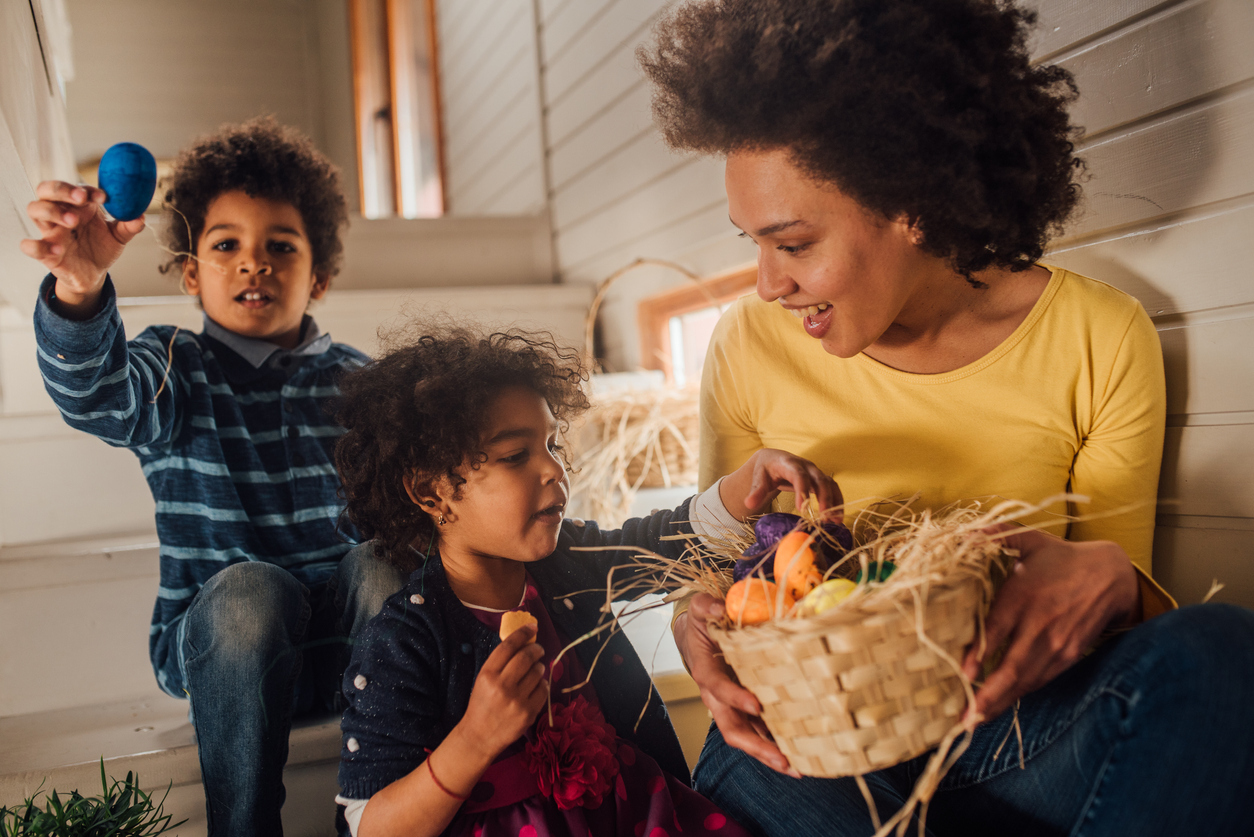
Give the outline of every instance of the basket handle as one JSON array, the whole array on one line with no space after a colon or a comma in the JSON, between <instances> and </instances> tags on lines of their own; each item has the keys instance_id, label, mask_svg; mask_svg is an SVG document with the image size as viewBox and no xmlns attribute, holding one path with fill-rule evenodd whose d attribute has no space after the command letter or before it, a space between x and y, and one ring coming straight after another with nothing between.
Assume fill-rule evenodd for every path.
<instances>
[{"instance_id":1,"label":"basket handle","mask_svg":"<svg viewBox=\"0 0 1254 837\"><path fill-rule=\"evenodd\" d=\"M598 284L596 293L585 318L584 360L590 370L594 371L601 368L594 355L594 338L596 319L599 309L610 287L618 278L640 266L649 265L664 267L677 271L700 286L713 305L718 305L718 300L702 283L702 278L692 271L675 262L663 259L639 257L628 264L616 270Z\"/></svg>"}]
</instances>

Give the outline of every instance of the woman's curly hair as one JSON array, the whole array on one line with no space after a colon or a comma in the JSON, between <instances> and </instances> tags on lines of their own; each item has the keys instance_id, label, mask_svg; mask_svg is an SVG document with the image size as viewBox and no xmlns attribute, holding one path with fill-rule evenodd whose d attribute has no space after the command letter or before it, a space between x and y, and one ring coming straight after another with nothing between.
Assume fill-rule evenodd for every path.
<instances>
[{"instance_id":1,"label":"woman's curly hair","mask_svg":"<svg viewBox=\"0 0 1254 837\"><path fill-rule=\"evenodd\" d=\"M458 469L477 468L485 459L481 446L491 404L504 388L524 386L544 398L563 432L590 405L581 387L587 373L576 351L559 348L550 335L516 331L485 333L460 325L417 323L389 341L394 346L379 359L342 377L335 416L347 432L336 442L335 459L347 505L346 514L364 538L374 538L376 555L398 566L412 567L407 548L417 537L433 533L429 515L411 501L402 481L413 473L423 479L448 478L457 492L465 481Z\"/></svg>"},{"instance_id":2,"label":"woman's curly hair","mask_svg":"<svg viewBox=\"0 0 1254 837\"><path fill-rule=\"evenodd\" d=\"M173 255L161 270L179 269L196 250L210 203L224 192L240 190L252 197L287 203L295 207L302 217L311 246L314 273L331 278L339 272L343 248L339 230L348 224L347 204L341 189L339 171L299 130L279 124L269 116L234 125L226 125L179 153L163 202L162 242Z\"/></svg>"},{"instance_id":3,"label":"woman's curly hair","mask_svg":"<svg viewBox=\"0 0 1254 837\"><path fill-rule=\"evenodd\" d=\"M818 181L829 182L883 218L908 218L922 232L924 250L945 259L971 282L971 274L992 265L1021 271L1040 258L1050 234L1059 231L1079 200L1078 170L1067 106L1078 94L1072 77L1064 68L1031 65L1025 39L1037 16L1004 0L692 0L673 9L657 24L654 48L641 47L636 55L654 86L653 112L670 146L709 153L788 149L796 166Z\"/></svg>"}]
</instances>

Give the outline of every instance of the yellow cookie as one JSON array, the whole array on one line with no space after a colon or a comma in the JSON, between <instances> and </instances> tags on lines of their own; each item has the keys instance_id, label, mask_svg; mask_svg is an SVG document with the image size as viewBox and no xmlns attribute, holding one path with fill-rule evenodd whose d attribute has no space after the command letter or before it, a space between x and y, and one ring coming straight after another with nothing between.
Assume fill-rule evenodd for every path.
<instances>
[{"instance_id":1,"label":"yellow cookie","mask_svg":"<svg viewBox=\"0 0 1254 837\"><path fill-rule=\"evenodd\" d=\"M508 611L502 614L500 629L500 636L502 641L521 628L528 625L534 626L538 625L537 619L526 611ZM534 643L535 637L533 636L530 641Z\"/></svg>"}]
</instances>

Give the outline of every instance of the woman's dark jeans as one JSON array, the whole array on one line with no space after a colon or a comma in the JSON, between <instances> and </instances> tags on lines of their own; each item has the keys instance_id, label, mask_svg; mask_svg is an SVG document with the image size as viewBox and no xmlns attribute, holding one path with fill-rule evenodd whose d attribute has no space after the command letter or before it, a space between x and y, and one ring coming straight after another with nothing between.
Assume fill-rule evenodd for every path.
<instances>
[{"instance_id":1,"label":"woman's dark jeans","mask_svg":"<svg viewBox=\"0 0 1254 837\"><path fill-rule=\"evenodd\" d=\"M1073 835L1077 837L1231 835L1254 833L1250 799L1254 799L1254 613L1241 607L1214 604L1189 607L1160 616L1105 644L1048 685L1022 698L1019 712L1026 769L1020 769L1020 752L1010 711L978 728L970 747L945 778L926 812L927 833L941 837L991 835ZM794 779L775 772L726 743L713 727L694 774L696 787L754 833L768 837L815 835L866 837L874 832L865 802L853 779ZM900 810L930 754L866 776L882 820Z\"/></svg>"}]
</instances>

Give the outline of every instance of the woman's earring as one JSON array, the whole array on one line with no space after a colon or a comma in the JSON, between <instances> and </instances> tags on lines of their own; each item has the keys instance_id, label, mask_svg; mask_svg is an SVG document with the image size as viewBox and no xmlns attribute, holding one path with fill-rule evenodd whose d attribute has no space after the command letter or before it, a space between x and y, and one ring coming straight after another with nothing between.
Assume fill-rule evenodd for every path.
<instances>
[{"instance_id":1,"label":"woman's earring","mask_svg":"<svg viewBox=\"0 0 1254 837\"><path fill-rule=\"evenodd\" d=\"M447 521L443 513L439 513L438 524L441 526L445 525Z\"/></svg>"}]
</instances>

